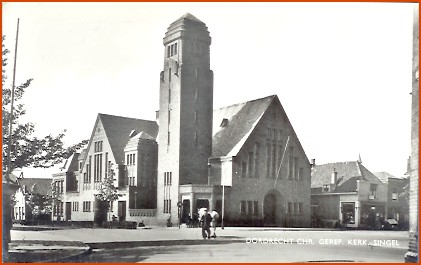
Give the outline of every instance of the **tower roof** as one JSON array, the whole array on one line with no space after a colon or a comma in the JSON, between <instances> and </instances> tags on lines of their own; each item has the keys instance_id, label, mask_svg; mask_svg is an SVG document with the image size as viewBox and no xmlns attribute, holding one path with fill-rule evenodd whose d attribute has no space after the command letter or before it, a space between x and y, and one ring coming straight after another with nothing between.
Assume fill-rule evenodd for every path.
<instances>
[{"instance_id":1,"label":"tower roof","mask_svg":"<svg viewBox=\"0 0 421 265\"><path fill-rule=\"evenodd\" d=\"M196 41L204 43L211 44L211 40L206 24L191 14L186 12L185 14L170 24L164 38L164 45L180 38L185 38L187 35L190 39L192 37Z\"/></svg>"},{"instance_id":2,"label":"tower roof","mask_svg":"<svg viewBox=\"0 0 421 265\"><path fill-rule=\"evenodd\" d=\"M186 19L194 21L203 23L203 22L191 14L189 13L187 13L185 14L177 20L181 20Z\"/></svg>"}]
</instances>

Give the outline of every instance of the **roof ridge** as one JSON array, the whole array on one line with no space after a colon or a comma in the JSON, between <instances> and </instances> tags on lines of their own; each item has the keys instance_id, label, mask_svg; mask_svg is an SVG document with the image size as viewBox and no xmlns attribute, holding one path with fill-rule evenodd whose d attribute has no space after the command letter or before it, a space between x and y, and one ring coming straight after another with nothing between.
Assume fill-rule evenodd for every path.
<instances>
[{"instance_id":1,"label":"roof ridge","mask_svg":"<svg viewBox=\"0 0 421 265\"><path fill-rule=\"evenodd\" d=\"M150 122L154 122L156 121L143 119L137 118L129 117L114 115L110 114L98 113L99 116L105 116L117 118L129 119L133 120L146 121Z\"/></svg>"},{"instance_id":2,"label":"roof ridge","mask_svg":"<svg viewBox=\"0 0 421 265\"><path fill-rule=\"evenodd\" d=\"M212 111L217 111L223 109L235 106L244 105L248 103L250 103L256 101L265 100L265 99L277 97L277 95L275 94L273 95L272 95L260 98L247 101L233 104L231 105L226 106L215 109Z\"/></svg>"},{"instance_id":3,"label":"roof ridge","mask_svg":"<svg viewBox=\"0 0 421 265\"><path fill-rule=\"evenodd\" d=\"M352 161L352 160L350 161L345 161L333 162L322 164L316 164L316 168L318 166L328 165L339 164L352 163L356 163L356 161Z\"/></svg>"}]
</instances>

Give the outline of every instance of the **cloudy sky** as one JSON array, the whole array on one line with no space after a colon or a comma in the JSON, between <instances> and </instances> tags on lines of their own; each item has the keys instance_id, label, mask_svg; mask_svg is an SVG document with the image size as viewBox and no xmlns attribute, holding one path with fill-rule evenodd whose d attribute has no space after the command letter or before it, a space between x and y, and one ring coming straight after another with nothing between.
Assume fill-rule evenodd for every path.
<instances>
[{"instance_id":1,"label":"cloudy sky","mask_svg":"<svg viewBox=\"0 0 421 265\"><path fill-rule=\"evenodd\" d=\"M188 12L205 22L212 37L211 54L211 68L214 73L214 109L225 106L277 94L280 99L309 159L315 158L318 164L343 161L356 161L360 153L364 165L372 172L385 171L399 177L405 173L407 160L410 154L410 125L412 45L412 20L414 4L404 3L3 3L3 32L6 36L6 44L10 50L10 63L13 59L17 19L20 18L19 40L16 81L21 82L29 78L35 79L22 100L27 109L26 120L35 123L38 135L55 134L67 129L66 144L73 144L90 137L97 114L102 113L154 120L159 98L159 74L163 70L164 48L162 41L169 24ZM9 65L9 85L11 85L12 65Z\"/></svg>"}]
</instances>

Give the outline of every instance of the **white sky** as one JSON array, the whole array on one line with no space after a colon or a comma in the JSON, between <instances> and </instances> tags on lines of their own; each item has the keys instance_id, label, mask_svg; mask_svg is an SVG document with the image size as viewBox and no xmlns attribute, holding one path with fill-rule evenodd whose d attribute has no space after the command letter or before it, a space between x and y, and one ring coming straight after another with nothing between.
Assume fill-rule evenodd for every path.
<instances>
[{"instance_id":1,"label":"white sky","mask_svg":"<svg viewBox=\"0 0 421 265\"><path fill-rule=\"evenodd\" d=\"M357 160L360 153L364 165L372 172L385 171L400 177L406 172L406 165L410 152L412 45L412 21L414 4L404 3L3 3L3 33L6 37L6 45L11 51L9 57L8 86L12 81L12 67L17 18L20 19L16 84L30 78L35 78L22 100L27 109L26 119L35 123L38 135L57 134L67 128L66 143L73 144L90 137L97 113L102 113L154 120L159 98L159 74L163 69L164 47L162 41L169 24L188 12L205 22L212 38L211 53L211 68L214 73L214 108L220 107L277 94L310 160L315 157L317 164Z\"/></svg>"}]
</instances>

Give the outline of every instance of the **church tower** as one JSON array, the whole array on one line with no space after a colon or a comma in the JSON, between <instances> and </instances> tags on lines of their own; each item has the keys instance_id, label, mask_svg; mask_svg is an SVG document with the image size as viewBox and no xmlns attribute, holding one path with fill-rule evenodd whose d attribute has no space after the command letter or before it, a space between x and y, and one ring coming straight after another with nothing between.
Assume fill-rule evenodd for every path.
<instances>
[{"instance_id":1,"label":"church tower","mask_svg":"<svg viewBox=\"0 0 421 265\"><path fill-rule=\"evenodd\" d=\"M157 216L160 223L165 222L170 217L173 224L178 224L178 213L177 202L181 201L180 192L180 185L195 184L208 184L208 159L212 153L212 125L213 103L213 73L210 69L210 50L211 38L205 24L191 14L187 13L170 25L163 40L164 48L164 67L160 77L159 132L157 200Z\"/></svg>"}]
</instances>

